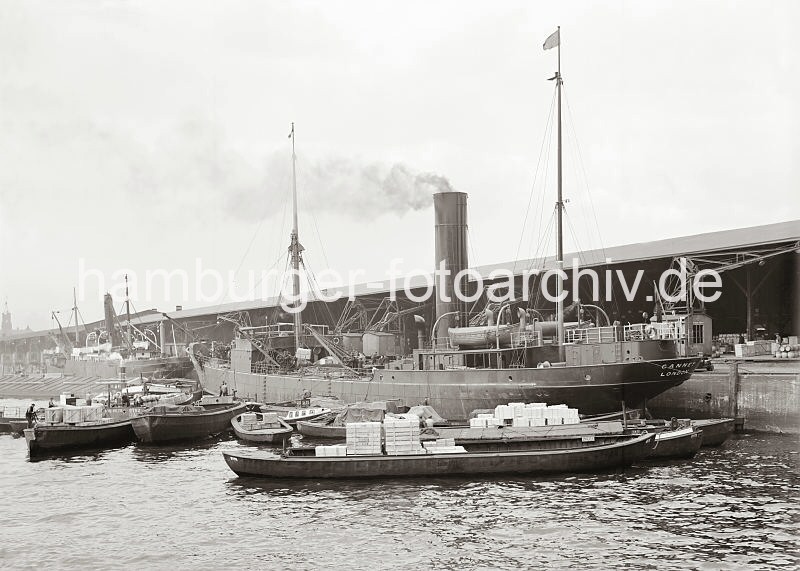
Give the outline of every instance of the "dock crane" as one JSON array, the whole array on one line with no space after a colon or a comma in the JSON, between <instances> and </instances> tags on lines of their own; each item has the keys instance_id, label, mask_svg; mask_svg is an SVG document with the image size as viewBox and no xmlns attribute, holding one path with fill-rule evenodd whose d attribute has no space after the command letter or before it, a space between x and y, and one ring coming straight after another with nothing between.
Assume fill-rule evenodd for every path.
<instances>
[{"instance_id":1,"label":"dock crane","mask_svg":"<svg viewBox=\"0 0 800 571\"><path fill-rule=\"evenodd\" d=\"M268 349L263 342L254 336L247 327L243 327L240 321L226 315L218 315L218 321L223 321L231 323L235 326L236 331L251 343L265 358L269 364L279 368L283 368L270 353Z\"/></svg>"},{"instance_id":2,"label":"dock crane","mask_svg":"<svg viewBox=\"0 0 800 571\"><path fill-rule=\"evenodd\" d=\"M72 342L69 337L64 330L56 314L56 311L52 311L51 314L57 325L59 330L61 339L64 344L65 354L71 354L74 346Z\"/></svg>"}]
</instances>

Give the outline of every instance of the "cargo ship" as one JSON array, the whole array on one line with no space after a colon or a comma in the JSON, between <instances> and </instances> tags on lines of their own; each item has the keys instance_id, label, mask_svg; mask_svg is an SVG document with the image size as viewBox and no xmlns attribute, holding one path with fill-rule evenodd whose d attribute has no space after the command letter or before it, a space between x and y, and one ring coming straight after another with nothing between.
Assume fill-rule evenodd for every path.
<instances>
[{"instance_id":1,"label":"cargo ship","mask_svg":"<svg viewBox=\"0 0 800 571\"><path fill-rule=\"evenodd\" d=\"M559 295L554 320L538 320L541 314L513 303L486 308L481 316L469 316L465 303L454 298L454 276L467 268L467 194L450 191L434 194L436 267L451 270L447 277L436 281L436 320L430 332L430 342L422 344L409 356L391 361L382 368L368 371L347 365L347 354L324 327L303 324L300 311L294 313L294 323L275 324L260 328L240 328L231 345L230 359L214 358L203 345L191 345L189 352L201 381L208 390L217 391L224 381L241 396L269 402L291 401L306 393L336 397L345 402L396 401L399 406L430 405L444 418L463 422L473 410L491 408L508 402L542 402L567 405L592 415L645 406L648 400L689 379L700 358L684 355L686 330L671 323L610 324L600 325L580 320L565 323L563 301ZM561 78L560 67L555 76L558 105L558 131L557 264L563 268L561 148ZM299 295L299 274L303 250L298 237L296 184L293 189L294 221L289 250L293 272L293 296ZM337 366L303 364L313 355L328 355ZM293 167L295 162L293 127L291 136Z\"/></svg>"},{"instance_id":2,"label":"cargo ship","mask_svg":"<svg viewBox=\"0 0 800 571\"><path fill-rule=\"evenodd\" d=\"M160 341L155 332L134 326L130 311L130 298L126 299L125 329L120 324L114 309L111 294L106 294L104 300L105 327L86 332L83 345L79 345L78 316L77 301L73 308L76 327L74 341L64 330L55 312L52 316L58 327L58 337L54 336L56 348L43 351L43 359L48 373L56 373L83 378L89 377L133 379L141 377L150 379L179 378L188 376L194 370L189 355L163 355L161 348L165 346L163 327Z\"/></svg>"}]
</instances>

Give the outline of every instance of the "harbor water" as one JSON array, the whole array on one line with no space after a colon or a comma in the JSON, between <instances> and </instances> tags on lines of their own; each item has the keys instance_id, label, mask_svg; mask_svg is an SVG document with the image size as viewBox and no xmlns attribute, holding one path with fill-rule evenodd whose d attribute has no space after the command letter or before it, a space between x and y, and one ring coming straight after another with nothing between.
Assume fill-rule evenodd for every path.
<instances>
[{"instance_id":1,"label":"harbor water","mask_svg":"<svg viewBox=\"0 0 800 571\"><path fill-rule=\"evenodd\" d=\"M720 448L703 448L693 460L643 465L612 473L535 477L448 478L362 481L358 482L268 481L238 478L226 467L220 452L244 446L231 438L214 439L200 445L164 447L131 445L115 449L29 461L24 438L1 434L0 441L0 509L4 520L0 556L2 568L106 569L119 567L169 569L259 568L316 569L322 568L505 569L535 568L630 569L782 569L797 567L800 532L800 460L797 437L755 434L735 436Z\"/></svg>"}]
</instances>

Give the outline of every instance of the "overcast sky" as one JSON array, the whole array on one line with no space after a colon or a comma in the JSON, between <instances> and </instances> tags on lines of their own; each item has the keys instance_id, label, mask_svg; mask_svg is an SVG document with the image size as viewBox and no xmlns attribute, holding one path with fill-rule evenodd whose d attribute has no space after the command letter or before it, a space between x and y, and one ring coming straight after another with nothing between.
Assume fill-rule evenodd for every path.
<instances>
[{"instance_id":1,"label":"overcast sky","mask_svg":"<svg viewBox=\"0 0 800 571\"><path fill-rule=\"evenodd\" d=\"M184 269L194 276L196 262L225 273L283 267L290 222L291 122L296 121L301 240L311 269L366 270L361 281L384 278L388 258L403 257L403 270L433 266L433 216L430 193L445 185L469 193L470 259L473 266L538 255L553 248L553 240L541 241L555 201L554 150L548 138L557 50L542 51L542 42L559 24L562 28L562 70L565 81L565 197L569 198L566 250L585 249L800 219L799 6L798 2L394 2L4 1L0 2L0 304L7 299L17 327L49 327L51 309L68 313L81 262L111 278L118 269L141 277L149 269ZM175 292L133 299L136 309L199 305ZM87 321L103 315L98 286L87 286L80 310ZM544 141L551 154L537 166Z\"/></svg>"}]
</instances>

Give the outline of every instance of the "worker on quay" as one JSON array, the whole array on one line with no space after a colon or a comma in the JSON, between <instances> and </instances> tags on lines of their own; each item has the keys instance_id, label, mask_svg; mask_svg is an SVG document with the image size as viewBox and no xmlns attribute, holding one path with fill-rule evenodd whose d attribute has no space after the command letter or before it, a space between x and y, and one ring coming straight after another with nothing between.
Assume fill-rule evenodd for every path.
<instances>
[{"instance_id":1,"label":"worker on quay","mask_svg":"<svg viewBox=\"0 0 800 571\"><path fill-rule=\"evenodd\" d=\"M25 416L27 423L28 428L32 428L34 424L36 416L35 409L35 403L32 403L26 412Z\"/></svg>"}]
</instances>

